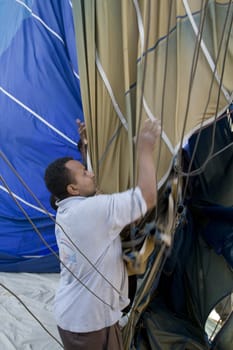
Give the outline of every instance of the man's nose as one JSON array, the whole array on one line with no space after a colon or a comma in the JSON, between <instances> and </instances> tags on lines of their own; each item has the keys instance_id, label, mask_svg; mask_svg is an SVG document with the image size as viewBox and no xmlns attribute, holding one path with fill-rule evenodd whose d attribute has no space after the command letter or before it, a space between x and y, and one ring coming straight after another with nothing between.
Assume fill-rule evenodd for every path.
<instances>
[{"instance_id":1,"label":"man's nose","mask_svg":"<svg viewBox=\"0 0 233 350\"><path fill-rule=\"evenodd\" d=\"M94 177L94 173L90 171L87 170L86 173L89 177L93 178Z\"/></svg>"}]
</instances>

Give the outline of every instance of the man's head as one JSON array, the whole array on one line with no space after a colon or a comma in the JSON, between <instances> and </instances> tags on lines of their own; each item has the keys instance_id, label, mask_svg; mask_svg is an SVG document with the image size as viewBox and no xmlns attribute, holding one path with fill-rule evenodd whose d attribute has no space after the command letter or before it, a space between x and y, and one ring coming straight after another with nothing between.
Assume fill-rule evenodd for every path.
<instances>
[{"instance_id":1,"label":"man's head","mask_svg":"<svg viewBox=\"0 0 233 350\"><path fill-rule=\"evenodd\" d=\"M63 157L65 158L60 158L51 163L46 169L44 179L47 187L51 194L61 200L68 197L73 196L81 196L88 197L94 195L96 192L96 185L94 179L94 174L86 170L84 166L79 162L70 157Z\"/></svg>"}]
</instances>

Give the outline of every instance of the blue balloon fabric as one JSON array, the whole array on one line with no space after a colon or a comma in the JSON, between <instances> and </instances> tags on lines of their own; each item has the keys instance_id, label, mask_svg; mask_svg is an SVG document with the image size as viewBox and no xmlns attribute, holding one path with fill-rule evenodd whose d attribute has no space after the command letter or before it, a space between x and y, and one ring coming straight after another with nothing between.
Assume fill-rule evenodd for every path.
<instances>
[{"instance_id":1,"label":"blue balloon fabric","mask_svg":"<svg viewBox=\"0 0 233 350\"><path fill-rule=\"evenodd\" d=\"M59 261L54 253L59 254L54 233L54 221L46 214L47 209L54 218L55 213L49 203L49 194L45 187L43 179L45 169L50 162L59 157L70 156L80 160L81 156L77 149L79 138L75 121L78 118L83 120L80 86L72 9L72 3L68 0L61 1L53 0L48 1L32 0L1 0L0 5L0 76L0 179L0 271L53 272L59 271Z\"/></svg>"}]
</instances>

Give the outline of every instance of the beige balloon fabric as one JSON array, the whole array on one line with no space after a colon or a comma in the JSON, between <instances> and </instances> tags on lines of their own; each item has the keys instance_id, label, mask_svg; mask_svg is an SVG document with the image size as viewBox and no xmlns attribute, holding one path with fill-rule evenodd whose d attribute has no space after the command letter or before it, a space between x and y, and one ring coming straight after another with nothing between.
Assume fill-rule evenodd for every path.
<instances>
[{"instance_id":1,"label":"beige balloon fabric","mask_svg":"<svg viewBox=\"0 0 233 350\"><path fill-rule=\"evenodd\" d=\"M156 155L159 188L165 181L170 171L174 157L190 135L200 127L215 120L227 107L232 100L233 82L232 66L233 62L233 37L232 24L233 8L232 1L174 0L155 0L151 1L139 0L74 0L73 7L83 108L87 127L89 150L93 169L96 173L101 190L107 193L124 190L136 184L134 136L138 134L142 121L146 118L160 118L162 126L162 132L160 145Z\"/></svg>"}]
</instances>

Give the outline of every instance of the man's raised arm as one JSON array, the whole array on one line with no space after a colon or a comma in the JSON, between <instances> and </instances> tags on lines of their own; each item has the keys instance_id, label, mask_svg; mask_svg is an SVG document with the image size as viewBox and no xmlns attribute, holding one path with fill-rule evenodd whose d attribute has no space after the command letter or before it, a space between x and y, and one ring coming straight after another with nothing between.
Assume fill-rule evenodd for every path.
<instances>
[{"instance_id":1,"label":"man's raised arm","mask_svg":"<svg viewBox=\"0 0 233 350\"><path fill-rule=\"evenodd\" d=\"M147 205L147 209L151 209L156 205L157 201L157 186L156 175L155 162L153 152L159 139L161 131L160 121L156 119L152 121L150 120L146 120L143 127L140 132L138 138L137 148L138 166L138 181L137 186L140 187L143 197Z\"/></svg>"}]
</instances>

